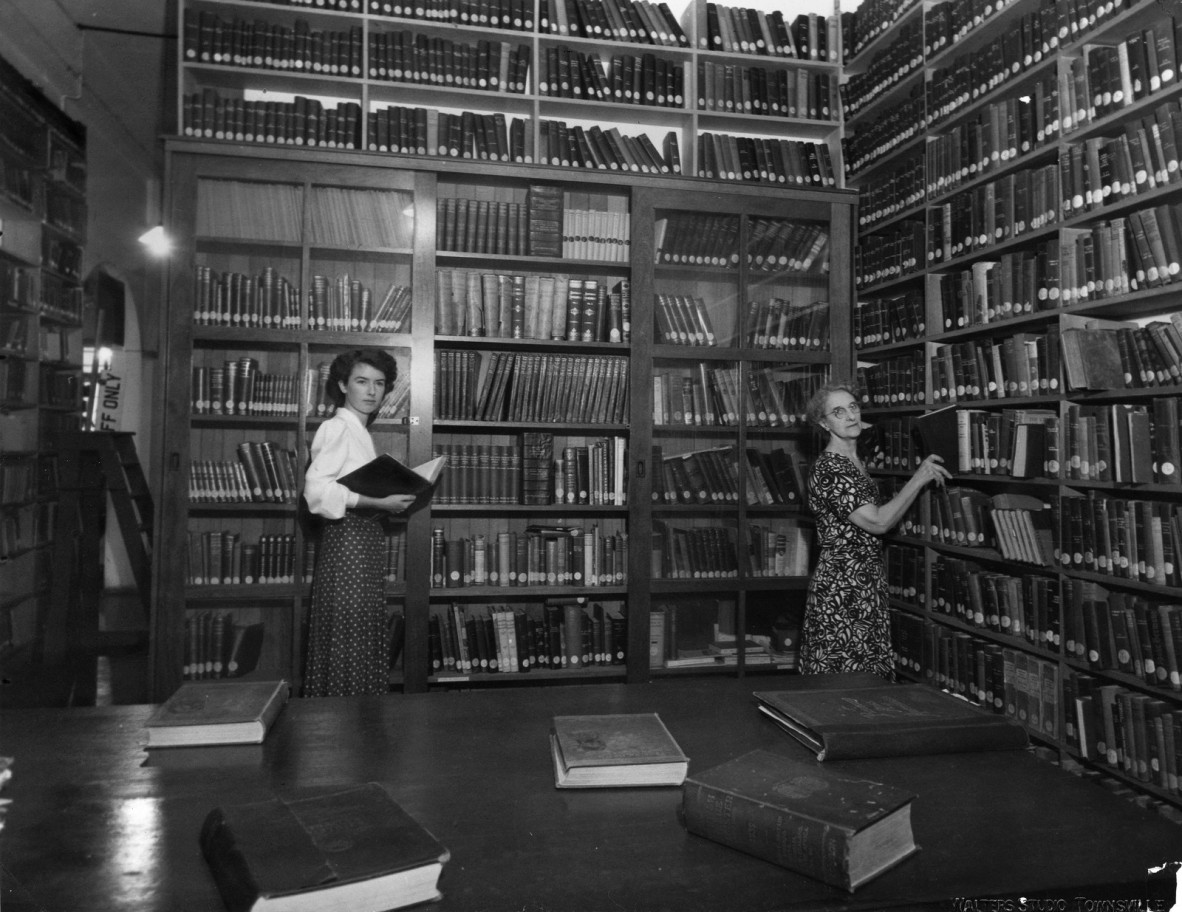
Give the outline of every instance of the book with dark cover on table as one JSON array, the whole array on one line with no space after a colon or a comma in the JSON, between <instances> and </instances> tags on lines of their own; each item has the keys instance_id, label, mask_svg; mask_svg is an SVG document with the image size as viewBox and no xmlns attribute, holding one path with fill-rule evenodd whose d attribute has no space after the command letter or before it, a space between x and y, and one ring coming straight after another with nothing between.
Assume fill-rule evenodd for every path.
<instances>
[{"instance_id":1,"label":"book with dark cover on table","mask_svg":"<svg viewBox=\"0 0 1182 912\"><path fill-rule=\"evenodd\" d=\"M148 748L262 742L267 732L289 697L289 683L283 680L213 681L186 681L145 722Z\"/></svg>"},{"instance_id":2,"label":"book with dark cover on table","mask_svg":"<svg viewBox=\"0 0 1182 912\"><path fill-rule=\"evenodd\" d=\"M912 793L894 786L836 772L812 762L795 760L758 749L685 779L680 816L688 831L849 891L873 879L917 851L911 825Z\"/></svg>"},{"instance_id":3,"label":"book with dark cover on table","mask_svg":"<svg viewBox=\"0 0 1182 912\"><path fill-rule=\"evenodd\" d=\"M816 753L819 760L898 756L1025 748L1028 743L1027 730L1016 721L986 711L970 703L923 684L884 684L825 690L791 690L754 693L759 710Z\"/></svg>"},{"instance_id":4,"label":"book with dark cover on table","mask_svg":"<svg viewBox=\"0 0 1182 912\"><path fill-rule=\"evenodd\" d=\"M294 912L379 912L441 898L437 883L449 851L399 805L379 783L371 782L295 798L270 798L262 801L214 808L204 820L199 843L229 912L280 910Z\"/></svg>"},{"instance_id":5,"label":"book with dark cover on table","mask_svg":"<svg viewBox=\"0 0 1182 912\"><path fill-rule=\"evenodd\" d=\"M416 468L409 467L389 454L381 454L361 467L339 478L338 481L350 490L369 497L381 498L396 494L412 495L418 497L428 493L432 490L446 462L446 457L438 456Z\"/></svg>"},{"instance_id":6,"label":"book with dark cover on table","mask_svg":"<svg viewBox=\"0 0 1182 912\"><path fill-rule=\"evenodd\" d=\"M684 781L688 767L688 759L656 713L554 716L551 743L557 788L573 788L680 785Z\"/></svg>"}]
</instances>

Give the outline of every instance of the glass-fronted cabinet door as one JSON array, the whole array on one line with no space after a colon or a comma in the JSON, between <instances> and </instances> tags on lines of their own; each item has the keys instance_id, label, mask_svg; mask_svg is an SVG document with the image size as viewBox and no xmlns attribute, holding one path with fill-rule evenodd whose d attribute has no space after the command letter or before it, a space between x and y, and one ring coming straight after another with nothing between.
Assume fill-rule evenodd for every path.
<instances>
[{"instance_id":1,"label":"glass-fronted cabinet door","mask_svg":"<svg viewBox=\"0 0 1182 912\"><path fill-rule=\"evenodd\" d=\"M832 205L821 199L803 199L799 206L745 196L697 193L654 198L651 213L651 284L637 295L649 309L637 314L651 333L651 388L646 391L650 454L651 528L645 529L649 575L649 672L655 674L794 670L804 593L813 547L813 525L805 507L807 472L816 443L804 417L807 400L816 388L834 376L833 315L848 310L847 278L833 279L833 262L848 256L848 240L841 240L841 257L834 258ZM842 372L849 369L848 354L836 358Z\"/></svg>"}]
</instances>

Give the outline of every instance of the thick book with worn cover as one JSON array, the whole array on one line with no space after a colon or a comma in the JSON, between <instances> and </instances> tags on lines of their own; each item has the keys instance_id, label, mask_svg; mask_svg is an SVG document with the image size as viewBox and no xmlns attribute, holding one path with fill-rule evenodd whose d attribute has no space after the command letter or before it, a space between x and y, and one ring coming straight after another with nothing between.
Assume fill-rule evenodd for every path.
<instances>
[{"instance_id":1,"label":"thick book with worn cover","mask_svg":"<svg viewBox=\"0 0 1182 912\"><path fill-rule=\"evenodd\" d=\"M148 748L262 742L269 728L288 699L290 687L285 680L245 681L192 681L184 683L145 722Z\"/></svg>"},{"instance_id":2,"label":"thick book with worn cover","mask_svg":"<svg viewBox=\"0 0 1182 912\"><path fill-rule=\"evenodd\" d=\"M897 756L1026 748L1028 741L1026 730L1014 720L990 712L924 684L884 684L824 690L791 690L754 693L759 710L816 753L819 760Z\"/></svg>"},{"instance_id":3,"label":"thick book with worn cover","mask_svg":"<svg viewBox=\"0 0 1182 912\"><path fill-rule=\"evenodd\" d=\"M229 912L277 910L298 912L378 912L441 898L437 882L450 852L396 802L380 784L372 782L289 799L275 797L258 802L214 808L205 819L200 835L201 848Z\"/></svg>"},{"instance_id":4,"label":"thick book with worn cover","mask_svg":"<svg viewBox=\"0 0 1182 912\"><path fill-rule=\"evenodd\" d=\"M363 466L339 478L339 482L352 491L367 496L381 498L396 494L412 495L418 497L428 494L433 488L446 462L446 457L439 456L417 467L409 467L389 454L381 454Z\"/></svg>"},{"instance_id":5,"label":"thick book with worn cover","mask_svg":"<svg viewBox=\"0 0 1182 912\"><path fill-rule=\"evenodd\" d=\"M683 784L688 768L688 759L656 713L554 716L551 740L556 788L579 788L645 786L674 786Z\"/></svg>"},{"instance_id":6,"label":"thick book with worn cover","mask_svg":"<svg viewBox=\"0 0 1182 912\"><path fill-rule=\"evenodd\" d=\"M685 780L680 815L688 831L852 892L917 851L911 825L912 793L894 786L839 773L813 763L794 760L757 749Z\"/></svg>"}]
</instances>

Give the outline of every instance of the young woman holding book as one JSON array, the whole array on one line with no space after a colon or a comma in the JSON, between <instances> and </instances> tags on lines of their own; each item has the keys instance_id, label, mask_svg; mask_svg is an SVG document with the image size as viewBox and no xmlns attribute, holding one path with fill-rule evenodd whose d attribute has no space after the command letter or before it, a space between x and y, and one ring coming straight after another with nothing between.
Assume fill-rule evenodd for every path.
<instances>
[{"instance_id":1,"label":"young woman holding book","mask_svg":"<svg viewBox=\"0 0 1182 912\"><path fill-rule=\"evenodd\" d=\"M897 494L883 504L878 486L867 472L857 444L869 425L863 423L855 388L847 383L832 383L819 388L808 403L808 420L827 437L826 445L814 464L809 481L808 504L816 518L820 555L809 585L800 646L800 667L803 674L868 671L893 679L889 624L887 584L881 539L902 517L928 483L942 484L951 477L938 456L928 456Z\"/></svg>"},{"instance_id":2,"label":"young woman holding book","mask_svg":"<svg viewBox=\"0 0 1182 912\"><path fill-rule=\"evenodd\" d=\"M304 691L304 696L334 696L388 692L388 637L384 600L385 546L381 515L403 513L413 504L415 497L397 494L377 499L351 491L337 480L376 458L375 447L368 428L398 372L394 357L383 351L352 350L338 355L331 364L325 392L337 411L317 429L311 448L311 460L305 476L304 496L311 512L324 519L315 568Z\"/></svg>"}]
</instances>

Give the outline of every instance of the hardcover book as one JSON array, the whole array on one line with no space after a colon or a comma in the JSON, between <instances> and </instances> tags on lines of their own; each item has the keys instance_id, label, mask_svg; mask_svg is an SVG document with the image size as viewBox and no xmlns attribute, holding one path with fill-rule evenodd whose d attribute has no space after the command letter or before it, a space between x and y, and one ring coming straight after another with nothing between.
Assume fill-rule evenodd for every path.
<instances>
[{"instance_id":1,"label":"hardcover book","mask_svg":"<svg viewBox=\"0 0 1182 912\"><path fill-rule=\"evenodd\" d=\"M289 799L275 797L254 803L219 807L210 812L201 829L199 843L229 912L280 910L287 912L324 912L330 910L377 912L442 898L437 886L444 863L449 860L449 851L399 805L379 783L371 783Z\"/></svg>"},{"instance_id":2,"label":"hardcover book","mask_svg":"<svg viewBox=\"0 0 1182 912\"><path fill-rule=\"evenodd\" d=\"M687 776L688 760L669 731L656 713L555 716L550 740L557 788L579 788L681 785Z\"/></svg>"},{"instance_id":3,"label":"hardcover book","mask_svg":"<svg viewBox=\"0 0 1182 912\"><path fill-rule=\"evenodd\" d=\"M261 742L290 695L288 682L271 680L251 681L192 681L184 683L145 722L148 748Z\"/></svg>"},{"instance_id":4,"label":"hardcover book","mask_svg":"<svg viewBox=\"0 0 1182 912\"><path fill-rule=\"evenodd\" d=\"M958 406L952 405L921 414L915 419L914 428L920 442L923 456L934 454L942 458L944 467L953 472L964 471L960 464L960 457Z\"/></svg>"},{"instance_id":5,"label":"hardcover book","mask_svg":"<svg viewBox=\"0 0 1182 912\"><path fill-rule=\"evenodd\" d=\"M911 822L912 793L897 787L835 772L814 763L794 760L757 749L690 778L683 784L682 819L688 831L852 892L916 852Z\"/></svg>"},{"instance_id":6,"label":"hardcover book","mask_svg":"<svg viewBox=\"0 0 1182 912\"><path fill-rule=\"evenodd\" d=\"M754 692L760 710L817 755L817 760L897 756L1025 748L1029 742L1024 728L1013 720L984 711L979 707L923 684L887 684L824 690Z\"/></svg>"},{"instance_id":7,"label":"hardcover book","mask_svg":"<svg viewBox=\"0 0 1182 912\"><path fill-rule=\"evenodd\" d=\"M433 488L446 463L446 457L439 456L414 468L407 466L389 454L382 454L363 466L340 478L339 482L358 494L379 498L397 494L412 495L418 497L428 494Z\"/></svg>"}]
</instances>

